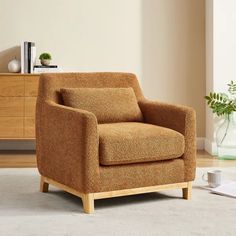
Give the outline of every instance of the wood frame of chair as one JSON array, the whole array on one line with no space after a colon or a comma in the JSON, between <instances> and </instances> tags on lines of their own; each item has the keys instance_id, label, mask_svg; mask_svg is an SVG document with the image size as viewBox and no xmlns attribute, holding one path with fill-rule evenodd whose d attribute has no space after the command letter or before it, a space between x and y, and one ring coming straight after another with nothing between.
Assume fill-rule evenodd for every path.
<instances>
[{"instance_id":1,"label":"wood frame of chair","mask_svg":"<svg viewBox=\"0 0 236 236\"><path fill-rule=\"evenodd\" d=\"M81 198L82 200L84 212L90 214L94 212L94 200L108 198L116 197L133 195L154 192L163 190L174 189L182 189L183 198L187 200L191 200L192 186L192 182L186 182L169 184L153 186L144 187L128 189L124 189L120 190L104 192L90 193L83 193L76 191L76 190L69 187L51 179L43 176L41 176L40 187L40 191L43 192L48 192L49 188L49 184L50 184L76 196Z\"/></svg>"}]
</instances>

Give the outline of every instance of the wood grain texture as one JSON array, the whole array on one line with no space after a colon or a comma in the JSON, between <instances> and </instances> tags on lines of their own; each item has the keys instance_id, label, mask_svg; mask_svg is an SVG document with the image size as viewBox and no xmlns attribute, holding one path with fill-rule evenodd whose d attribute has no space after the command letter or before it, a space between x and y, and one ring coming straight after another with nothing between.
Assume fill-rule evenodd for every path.
<instances>
[{"instance_id":1,"label":"wood grain texture","mask_svg":"<svg viewBox=\"0 0 236 236\"><path fill-rule=\"evenodd\" d=\"M200 149L197 153L197 167L227 167L236 166L236 160L220 160L216 157L211 155L205 151L201 150Z\"/></svg>"},{"instance_id":2,"label":"wood grain texture","mask_svg":"<svg viewBox=\"0 0 236 236\"><path fill-rule=\"evenodd\" d=\"M90 214L94 212L94 200L96 199L100 199L116 197L132 195L146 193L154 192L162 190L173 189L179 188L182 189L188 189L188 195L184 195L182 196L187 198L185 199L190 199L191 186L192 186L190 182L177 183L171 184L152 186L144 187L129 189L125 189L113 191L105 192L87 193L83 193L79 192L76 190L58 182L47 177L41 176L40 185L40 191L43 192L47 192L48 190L48 185L46 184L50 184L59 188L63 190L81 198L83 203L84 212Z\"/></svg>"},{"instance_id":3,"label":"wood grain texture","mask_svg":"<svg viewBox=\"0 0 236 236\"><path fill-rule=\"evenodd\" d=\"M40 192L48 192L49 186L49 184L48 183L44 181L44 177L42 176L41 175L40 182Z\"/></svg>"},{"instance_id":4,"label":"wood grain texture","mask_svg":"<svg viewBox=\"0 0 236 236\"><path fill-rule=\"evenodd\" d=\"M0 139L6 139L4 140L13 139L35 139L35 116L36 98L38 91L39 74L22 74L4 73L0 73L0 117L6 117L0 119Z\"/></svg>"},{"instance_id":5,"label":"wood grain texture","mask_svg":"<svg viewBox=\"0 0 236 236\"><path fill-rule=\"evenodd\" d=\"M35 136L35 117L25 117L24 120L24 137L27 138L34 138Z\"/></svg>"},{"instance_id":6,"label":"wood grain texture","mask_svg":"<svg viewBox=\"0 0 236 236\"><path fill-rule=\"evenodd\" d=\"M94 193L94 199L99 199L115 197L125 196L138 194L154 192L162 190L174 189L179 188L186 188L188 187L188 183L186 182L182 182L184 183L178 183L162 185L152 186L138 188L128 189L119 190L106 192L102 192Z\"/></svg>"},{"instance_id":7,"label":"wood grain texture","mask_svg":"<svg viewBox=\"0 0 236 236\"><path fill-rule=\"evenodd\" d=\"M0 96L11 97L23 97L24 95L24 77L15 76L11 76L1 75L0 73Z\"/></svg>"},{"instance_id":8,"label":"wood grain texture","mask_svg":"<svg viewBox=\"0 0 236 236\"><path fill-rule=\"evenodd\" d=\"M24 98L22 97L0 97L0 116L9 117L15 116L20 117L24 116Z\"/></svg>"},{"instance_id":9,"label":"wood grain texture","mask_svg":"<svg viewBox=\"0 0 236 236\"><path fill-rule=\"evenodd\" d=\"M0 138L18 138L23 137L23 122L24 118L22 117L0 117Z\"/></svg>"},{"instance_id":10,"label":"wood grain texture","mask_svg":"<svg viewBox=\"0 0 236 236\"><path fill-rule=\"evenodd\" d=\"M36 162L36 158L35 151L19 150L4 151L2 149L0 152L0 168L30 168L35 167L37 166Z\"/></svg>"},{"instance_id":11,"label":"wood grain texture","mask_svg":"<svg viewBox=\"0 0 236 236\"><path fill-rule=\"evenodd\" d=\"M39 76L31 75L33 76L23 78L25 79L25 96L28 97L36 97L38 93Z\"/></svg>"},{"instance_id":12,"label":"wood grain texture","mask_svg":"<svg viewBox=\"0 0 236 236\"><path fill-rule=\"evenodd\" d=\"M83 205L84 211L85 213L90 214L94 213L94 194L90 194L91 193L87 194L84 194L82 198Z\"/></svg>"},{"instance_id":13,"label":"wood grain texture","mask_svg":"<svg viewBox=\"0 0 236 236\"><path fill-rule=\"evenodd\" d=\"M191 200L192 196L192 182L188 182L187 188L183 188L182 190L183 194L183 198L187 200Z\"/></svg>"},{"instance_id":14,"label":"wood grain texture","mask_svg":"<svg viewBox=\"0 0 236 236\"><path fill-rule=\"evenodd\" d=\"M13 76L21 77L34 76L38 75L39 76L41 75L37 73L32 74L28 74L16 73L0 73L0 76L12 76L15 77Z\"/></svg>"},{"instance_id":15,"label":"wood grain texture","mask_svg":"<svg viewBox=\"0 0 236 236\"><path fill-rule=\"evenodd\" d=\"M23 114L27 117L35 117L36 106L36 102L37 98L35 97L25 97L25 114Z\"/></svg>"}]
</instances>

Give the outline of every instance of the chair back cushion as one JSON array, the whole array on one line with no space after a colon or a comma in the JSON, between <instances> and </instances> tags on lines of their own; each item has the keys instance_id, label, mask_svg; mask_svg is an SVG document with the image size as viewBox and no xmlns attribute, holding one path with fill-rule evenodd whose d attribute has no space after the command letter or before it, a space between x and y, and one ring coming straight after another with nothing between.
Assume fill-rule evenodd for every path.
<instances>
[{"instance_id":1,"label":"chair back cushion","mask_svg":"<svg viewBox=\"0 0 236 236\"><path fill-rule=\"evenodd\" d=\"M38 104L40 105L44 103L44 101L50 100L55 102L59 104L63 104L62 97L60 91L61 88L126 88L130 87L134 90L136 97L138 101L143 99L143 95L137 79L135 75L130 73L105 72L89 73L54 73L44 74L44 73L40 75L38 93Z\"/></svg>"},{"instance_id":2,"label":"chair back cushion","mask_svg":"<svg viewBox=\"0 0 236 236\"><path fill-rule=\"evenodd\" d=\"M129 122L136 121L142 121L143 119L141 111L138 105L136 97L133 88L127 88L63 88L60 90L63 98L64 105L72 107L89 111L95 114L99 123Z\"/></svg>"}]
</instances>

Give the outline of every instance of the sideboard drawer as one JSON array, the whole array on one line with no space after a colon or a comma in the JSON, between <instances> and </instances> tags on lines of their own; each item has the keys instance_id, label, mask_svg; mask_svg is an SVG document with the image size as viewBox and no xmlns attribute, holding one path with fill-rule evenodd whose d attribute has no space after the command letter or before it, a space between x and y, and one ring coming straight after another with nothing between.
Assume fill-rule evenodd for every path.
<instances>
[{"instance_id":1,"label":"sideboard drawer","mask_svg":"<svg viewBox=\"0 0 236 236\"><path fill-rule=\"evenodd\" d=\"M34 97L36 97L38 93L38 89L39 77L37 76L27 76L29 77L25 77L25 96Z\"/></svg>"},{"instance_id":2,"label":"sideboard drawer","mask_svg":"<svg viewBox=\"0 0 236 236\"><path fill-rule=\"evenodd\" d=\"M19 76L0 76L0 96L4 96L23 97L24 95L24 78Z\"/></svg>"},{"instance_id":3,"label":"sideboard drawer","mask_svg":"<svg viewBox=\"0 0 236 236\"><path fill-rule=\"evenodd\" d=\"M0 116L9 117L13 116L16 117L24 116L24 98L22 97L0 97Z\"/></svg>"},{"instance_id":4,"label":"sideboard drawer","mask_svg":"<svg viewBox=\"0 0 236 236\"><path fill-rule=\"evenodd\" d=\"M28 74L0 73L0 140L9 139L35 139L35 109L37 96L38 92L39 74Z\"/></svg>"},{"instance_id":5,"label":"sideboard drawer","mask_svg":"<svg viewBox=\"0 0 236 236\"><path fill-rule=\"evenodd\" d=\"M27 138L34 138L35 136L35 118L33 117L25 117L24 133L24 137Z\"/></svg>"},{"instance_id":6,"label":"sideboard drawer","mask_svg":"<svg viewBox=\"0 0 236 236\"><path fill-rule=\"evenodd\" d=\"M25 97L25 116L28 117L34 117L35 115L36 106L36 102L37 98L35 97Z\"/></svg>"},{"instance_id":7,"label":"sideboard drawer","mask_svg":"<svg viewBox=\"0 0 236 236\"><path fill-rule=\"evenodd\" d=\"M24 132L23 131L23 126L24 120L23 122L23 117L0 117L0 138L19 138L23 137Z\"/></svg>"}]
</instances>

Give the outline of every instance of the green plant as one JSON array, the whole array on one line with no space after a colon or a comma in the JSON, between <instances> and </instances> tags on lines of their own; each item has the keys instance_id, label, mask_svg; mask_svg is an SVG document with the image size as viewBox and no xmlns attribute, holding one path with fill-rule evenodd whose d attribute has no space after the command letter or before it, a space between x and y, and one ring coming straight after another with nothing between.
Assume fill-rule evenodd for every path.
<instances>
[{"instance_id":1,"label":"green plant","mask_svg":"<svg viewBox=\"0 0 236 236\"><path fill-rule=\"evenodd\" d=\"M40 60L51 60L52 58L50 54L48 53L42 53L39 57Z\"/></svg>"},{"instance_id":2,"label":"green plant","mask_svg":"<svg viewBox=\"0 0 236 236\"><path fill-rule=\"evenodd\" d=\"M205 96L205 98L207 101L207 103L214 113L218 116L226 115L228 116L234 112L236 111L236 85L233 80L228 84L228 89L229 95L224 93L218 93L212 92L208 95L210 96Z\"/></svg>"}]
</instances>

